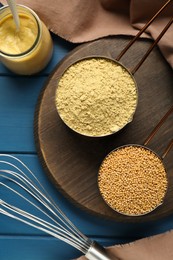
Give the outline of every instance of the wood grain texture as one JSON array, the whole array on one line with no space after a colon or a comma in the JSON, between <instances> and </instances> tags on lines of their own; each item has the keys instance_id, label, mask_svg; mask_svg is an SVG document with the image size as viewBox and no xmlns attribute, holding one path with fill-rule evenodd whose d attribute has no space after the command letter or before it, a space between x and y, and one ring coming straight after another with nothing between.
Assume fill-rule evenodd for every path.
<instances>
[{"instance_id":1,"label":"wood grain texture","mask_svg":"<svg viewBox=\"0 0 173 260\"><path fill-rule=\"evenodd\" d=\"M75 133L65 126L58 115L55 106L55 92L58 81L66 68L79 59L92 55L100 55L115 58L130 39L127 37L109 37L81 45L75 49L66 57L57 66L46 83L44 90L39 98L38 105L35 115L35 139L38 153L44 167L52 180L61 191L77 205L91 213L118 221L129 222L137 222L153 220L169 215L173 212L173 169L172 150L168 155L164 161L168 172L169 185L167 195L164 204L151 213L141 217L131 217L123 216L115 212L106 205L100 195L97 185L97 177L98 169L104 157L113 149L121 145L132 143L137 143L142 144L153 128L173 104L173 93L172 78L173 74L172 70L166 62L157 48L153 51L139 70L134 74L138 85L139 93L139 103L132 123L131 123L118 133L104 138L89 138L83 137ZM149 147L160 154L162 154L168 142L172 139L172 127L173 117L172 114L151 142ZM133 45L121 61L127 68L132 68L140 59L150 45L152 41L142 39Z\"/></svg>"}]
</instances>

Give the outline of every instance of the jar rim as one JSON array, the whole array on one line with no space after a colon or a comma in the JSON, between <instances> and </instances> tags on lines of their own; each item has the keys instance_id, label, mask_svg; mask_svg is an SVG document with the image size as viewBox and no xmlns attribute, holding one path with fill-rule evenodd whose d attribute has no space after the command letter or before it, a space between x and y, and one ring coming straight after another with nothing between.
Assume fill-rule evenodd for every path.
<instances>
[{"instance_id":1,"label":"jar rim","mask_svg":"<svg viewBox=\"0 0 173 260\"><path fill-rule=\"evenodd\" d=\"M30 12L30 13L34 18L36 22L38 30L36 39L35 40L33 44L30 48L25 51L21 53L15 54L9 54L0 50L0 56L7 57L16 58L23 57L31 53L37 46L40 41L42 33L42 28L40 19L36 13L31 9L28 7L23 5L17 4L17 7L19 7L23 8L24 11L25 9ZM0 13L4 10L10 7L7 5L4 6L0 8Z\"/></svg>"}]
</instances>

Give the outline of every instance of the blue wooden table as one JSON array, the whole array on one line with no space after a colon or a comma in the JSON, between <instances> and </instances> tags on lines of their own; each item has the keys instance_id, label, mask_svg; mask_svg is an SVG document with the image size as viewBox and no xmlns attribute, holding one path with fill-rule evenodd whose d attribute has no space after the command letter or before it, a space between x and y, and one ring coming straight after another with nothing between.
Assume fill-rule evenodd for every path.
<instances>
[{"instance_id":1,"label":"blue wooden table","mask_svg":"<svg viewBox=\"0 0 173 260\"><path fill-rule=\"evenodd\" d=\"M64 198L62 194L50 182L45 173L38 158L34 142L34 137L33 133L34 127L34 113L38 97L48 76L57 63L71 50L76 46L68 43L56 36L53 36L54 44L54 51L52 60L45 70L34 76L21 76L15 75L9 71L0 63L0 153L11 154L17 157L27 164L31 170L35 173L50 194L56 201L60 207L65 213L80 230L89 237L96 240L104 245L110 245L124 243L152 235L164 232L173 228L173 215L164 219L148 223L120 223L95 217L79 209ZM66 244L41 232L9 218L0 214L0 260L53 260L57 259L59 260L72 259L81 255L77 250Z\"/></svg>"}]
</instances>

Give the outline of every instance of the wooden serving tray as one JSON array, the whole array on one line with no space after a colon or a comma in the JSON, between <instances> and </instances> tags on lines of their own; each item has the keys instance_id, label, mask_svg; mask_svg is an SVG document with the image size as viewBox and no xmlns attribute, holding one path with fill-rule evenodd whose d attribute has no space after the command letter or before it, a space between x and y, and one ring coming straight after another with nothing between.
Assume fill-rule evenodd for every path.
<instances>
[{"instance_id":1,"label":"wooden serving tray","mask_svg":"<svg viewBox=\"0 0 173 260\"><path fill-rule=\"evenodd\" d=\"M162 117L169 109L173 103L173 72L157 48L153 51L139 70L134 74L139 88L139 102L133 122L128 125L118 133L111 136L99 138L89 138L81 136L71 130L62 122L57 113L55 106L55 92L58 81L66 68L81 57L82 58L92 55L102 55L114 58L117 56L130 39L129 37L109 37L81 45L75 49L59 63L49 78L42 93L41 93L35 115L35 138L37 150L43 166L55 185L62 191L64 195L77 205L91 213L104 217L118 221L145 221L154 220L173 213L173 151L171 151L164 160L168 172L169 186L164 204L151 213L141 217L127 217L117 213L107 206L100 195L97 185L97 177L98 169L104 157L113 149L121 145L132 143L142 144L147 137ZM171 115L151 142L149 147L161 155L173 135L173 115ZM128 68L135 66L152 42L146 39L140 39L134 44L121 61Z\"/></svg>"}]
</instances>

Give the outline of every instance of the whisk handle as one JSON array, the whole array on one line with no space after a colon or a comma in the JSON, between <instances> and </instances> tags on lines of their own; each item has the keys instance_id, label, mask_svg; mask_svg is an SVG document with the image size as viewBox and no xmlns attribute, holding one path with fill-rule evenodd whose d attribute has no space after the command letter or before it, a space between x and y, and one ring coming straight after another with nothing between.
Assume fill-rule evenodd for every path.
<instances>
[{"instance_id":1,"label":"whisk handle","mask_svg":"<svg viewBox=\"0 0 173 260\"><path fill-rule=\"evenodd\" d=\"M100 245L94 241L90 247L88 251L85 255L86 258L90 260L118 260L118 258L113 257L109 256L105 249Z\"/></svg>"}]
</instances>

